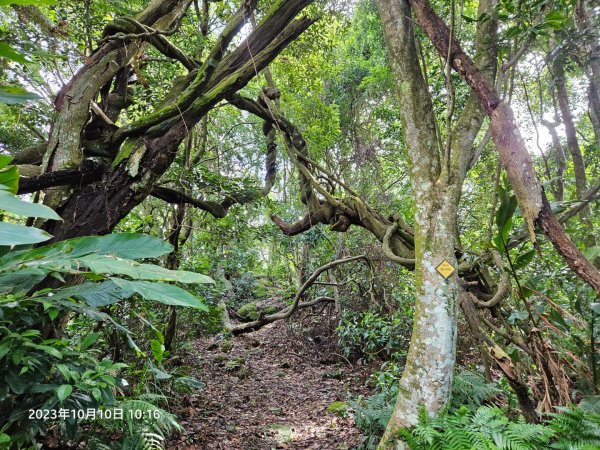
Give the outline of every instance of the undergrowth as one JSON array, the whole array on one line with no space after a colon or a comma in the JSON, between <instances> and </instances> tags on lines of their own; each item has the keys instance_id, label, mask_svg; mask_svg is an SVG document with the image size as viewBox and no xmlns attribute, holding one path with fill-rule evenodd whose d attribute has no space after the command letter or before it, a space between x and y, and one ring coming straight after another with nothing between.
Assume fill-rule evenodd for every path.
<instances>
[{"instance_id":1,"label":"undergrowth","mask_svg":"<svg viewBox=\"0 0 600 450\"><path fill-rule=\"evenodd\" d=\"M600 415L593 412L584 411L578 406L563 408L556 413L547 415L545 422L540 424L526 423L522 417L514 418L503 409L488 403L502 392L495 384L486 382L480 375L465 370L455 377L451 402L447 410L434 418L429 417L423 409L419 416L419 423L411 429L399 430L398 438L404 441L412 450L536 450L545 449L568 450L596 450L600 448ZM363 440L358 450L366 450L375 449L391 416L395 400L395 390L385 389L371 397L358 399L349 403L354 410L356 426L363 431Z\"/></svg>"}]
</instances>

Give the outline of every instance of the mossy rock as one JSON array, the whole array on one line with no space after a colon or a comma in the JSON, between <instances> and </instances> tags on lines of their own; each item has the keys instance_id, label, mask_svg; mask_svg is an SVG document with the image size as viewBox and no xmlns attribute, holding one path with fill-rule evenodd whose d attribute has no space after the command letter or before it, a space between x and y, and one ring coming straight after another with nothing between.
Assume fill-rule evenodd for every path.
<instances>
[{"instance_id":1,"label":"mossy rock","mask_svg":"<svg viewBox=\"0 0 600 450\"><path fill-rule=\"evenodd\" d=\"M268 315L273 314L278 312L279 310L277 307L273 306L266 306L263 311L264 311L265 315Z\"/></svg>"},{"instance_id":2,"label":"mossy rock","mask_svg":"<svg viewBox=\"0 0 600 450\"><path fill-rule=\"evenodd\" d=\"M254 298L259 298L257 299L265 298L268 294L267 288L265 286L261 285L257 285L252 289L251 293Z\"/></svg>"},{"instance_id":3,"label":"mossy rock","mask_svg":"<svg viewBox=\"0 0 600 450\"><path fill-rule=\"evenodd\" d=\"M339 401L335 401L329 405L326 411L329 413L335 414L341 416L345 416L345 415L348 411L349 407L347 403L345 402Z\"/></svg>"},{"instance_id":4,"label":"mossy rock","mask_svg":"<svg viewBox=\"0 0 600 450\"><path fill-rule=\"evenodd\" d=\"M237 311L238 316L249 321L253 321L258 320L259 316L259 310L257 304L253 302L244 305L240 307Z\"/></svg>"}]
</instances>

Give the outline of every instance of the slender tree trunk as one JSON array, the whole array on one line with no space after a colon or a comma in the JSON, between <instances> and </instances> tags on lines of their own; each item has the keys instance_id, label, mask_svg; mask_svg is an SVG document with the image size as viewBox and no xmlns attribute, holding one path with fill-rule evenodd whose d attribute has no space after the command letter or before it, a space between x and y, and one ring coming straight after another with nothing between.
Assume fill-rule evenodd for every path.
<instances>
[{"instance_id":1,"label":"slender tree trunk","mask_svg":"<svg viewBox=\"0 0 600 450\"><path fill-rule=\"evenodd\" d=\"M597 143L600 144L600 40L600 34L598 27L599 14L596 0L578 0L575 13L576 23L579 24L583 35L583 43L584 51L587 55L583 63L586 74L589 80L588 94L589 102L589 112Z\"/></svg>"},{"instance_id":2,"label":"slender tree trunk","mask_svg":"<svg viewBox=\"0 0 600 450\"><path fill-rule=\"evenodd\" d=\"M575 177L576 197L580 201L587 189L587 179L585 165L577 136L567 89L564 67L564 57L560 55L554 59L552 66L554 74L554 81L559 107L567 138L567 145L571 154ZM581 210L580 215L582 221L589 229L592 227L590 219L590 209L587 207ZM595 245L591 242L590 245Z\"/></svg>"},{"instance_id":3,"label":"slender tree trunk","mask_svg":"<svg viewBox=\"0 0 600 450\"><path fill-rule=\"evenodd\" d=\"M417 199L415 222L415 257L416 302L413 319L414 325L407 360L399 386L397 401L391 418L378 449L394 449L398 447L393 435L400 428L411 427L418 423L418 415L420 408L424 408L430 415L436 413L447 405L450 395L455 360L457 325L457 311L458 288L456 271L448 280L438 273L436 267L445 260L456 266L454 254L454 232L457 203L452 191L439 184L430 191Z\"/></svg>"},{"instance_id":4,"label":"slender tree trunk","mask_svg":"<svg viewBox=\"0 0 600 450\"><path fill-rule=\"evenodd\" d=\"M562 202L564 198L564 182L563 178L566 167L566 160L563 148L556 131L556 127L559 123L552 123L542 119L542 124L546 127L552 138L552 146L551 155L556 165L556 177L557 179L555 183L555 197L557 201Z\"/></svg>"},{"instance_id":5,"label":"slender tree trunk","mask_svg":"<svg viewBox=\"0 0 600 450\"><path fill-rule=\"evenodd\" d=\"M187 204L181 204L174 207L171 231L168 237L168 241L173 247L173 251L168 254L165 267L171 270L175 270L179 269L180 263L179 250L180 252L180 237L184 222L187 209ZM177 308L172 306L169 309L169 317L164 335L164 344L166 350L171 350L175 338L177 326Z\"/></svg>"}]
</instances>

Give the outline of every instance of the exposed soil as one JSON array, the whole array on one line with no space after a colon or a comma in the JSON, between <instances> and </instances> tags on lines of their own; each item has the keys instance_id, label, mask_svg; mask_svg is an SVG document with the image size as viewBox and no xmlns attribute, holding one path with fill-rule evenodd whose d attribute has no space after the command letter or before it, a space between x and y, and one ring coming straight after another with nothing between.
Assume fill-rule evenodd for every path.
<instances>
[{"instance_id":1,"label":"exposed soil","mask_svg":"<svg viewBox=\"0 0 600 450\"><path fill-rule=\"evenodd\" d=\"M206 389L180 399L180 406L176 412L187 433L168 446L174 449L236 450L291 449L325 449L330 450L355 448L360 443L360 431L354 427L352 415L329 412L328 408L333 402L346 400L350 397L370 394L364 382L373 368L347 363L317 338L311 339L294 335L286 323L279 322L270 325L257 332L227 341L217 341L213 338L199 339L192 343L196 353L186 362L197 371L192 374L206 383Z\"/></svg>"}]
</instances>

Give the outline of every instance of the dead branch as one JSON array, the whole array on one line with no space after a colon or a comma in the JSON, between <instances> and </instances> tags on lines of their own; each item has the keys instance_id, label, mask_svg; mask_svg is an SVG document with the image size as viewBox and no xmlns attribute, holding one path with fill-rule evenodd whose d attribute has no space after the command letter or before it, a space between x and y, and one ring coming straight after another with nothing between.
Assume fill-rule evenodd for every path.
<instances>
[{"instance_id":1,"label":"dead branch","mask_svg":"<svg viewBox=\"0 0 600 450\"><path fill-rule=\"evenodd\" d=\"M236 325L232 325L228 315L225 317L227 309L222 306L224 317L224 328L234 335L238 335L255 331L275 321L287 319L297 310L309 307L324 302L334 302L335 298L324 296L305 302L299 302L303 295L315 282L320 275L330 269L339 265L359 260L367 260L366 254L356 256L343 258L332 261L316 269L297 292L291 304L276 313L268 315L261 315L257 320L250 322Z\"/></svg>"}]
</instances>

